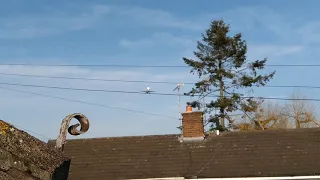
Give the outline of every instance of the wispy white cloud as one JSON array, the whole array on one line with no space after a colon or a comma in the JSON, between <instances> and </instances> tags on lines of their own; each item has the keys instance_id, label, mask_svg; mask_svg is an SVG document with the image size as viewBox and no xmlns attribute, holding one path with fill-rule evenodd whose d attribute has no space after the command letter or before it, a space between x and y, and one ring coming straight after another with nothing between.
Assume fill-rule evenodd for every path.
<instances>
[{"instance_id":1,"label":"wispy white cloud","mask_svg":"<svg viewBox=\"0 0 320 180\"><path fill-rule=\"evenodd\" d=\"M183 52L190 48L195 46L196 42L193 38L186 36L176 36L172 34L168 33L156 33L149 37L145 37L141 39L135 40L124 39L120 40L119 45L129 50L145 51L147 49L154 49L154 50L166 48L166 49L170 50L174 49L175 50L175 54L180 54L178 53Z\"/></svg>"},{"instance_id":2,"label":"wispy white cloud","mask_svg":"<svg viewBox=\"0 0 320 180\"><path fill-rule=\"evenodd\" d=\"M259 58L261 59L267 57L277 57L294 54L303 51L305 47L300 45L274 45L270 44L268 45L260 44L262 45L256 44L248 44L248 57L251 58Z\"/></svg>"},{"instance_id":3,"label":"wispy white cloud","mask_svg":"<svg viewBox=\"0 0 320 180\"><path fill-rule=\"evenodd\" d=\"M78 13L62 12L53 12L35 16L30 15L24 16L19 16L8 18L0 18L0 39L14 39L29 38L42 37L59 34L67 32L81 30L91 28L98 22L99 22L104 15L108 13L108 7L95 7L93 8L89 8Z\"/></svg>"},{"instance_id":4,"label":"wispy white cloud","mask_svg":"<svg viewBox=\"0 0 320 180\"><path fill-rule=\"evenodd\" d=\"M257 29L266 30L272 33L277 37L278 41L283 42L307 45L311 43L320 43L320 34L318 30L320 26L320 21L309 21L300 17L295 17L286 15L281 12L276 11L271 8L264 6L244 6L234 9L225 11L212 16L215 17L222 17L228 21L236 30L242 32L248 30L249 33Z\"/></svg>"},{"instance_id":5,"label":"wispy white cloud","mask_svg":"<svg viewBox=\"0 0 320 180\"><path fill-rule=\"evenodd\" d=\"M294 30L296 31L297 36L295 36L301 38L303 43L316 44L317 44L319 45L320 41L320 34L319 30L320 26L320 21L313 21L311 22L307 22L302 26Z\"/></svg>"},{"instance_id":6,"label":"wispy white cloud","mask_svg":"<svg viewBox=\"0 0 320 180\"><path fill-rule=\"evenodd\" d=\"M22 17L18 18L11 18L1 19L0 22L2 22L0 33L0 38L5 39L14 39L29 38L42 37L50 35L61 34L59 33L65 32L83 29L89 27L91 23L89 19L78 17L73 18L71 17L37 17L29 18Z\"/></svg>"},{"instance_id":7,"label":"wispy white cloud","mask_svg":"<svg viewBox=\"0 0 320 180\"><path fill-rule=\"evenodd\" d=\"M0 66L0 71L3 73L17 73L35 75L39 74L44 75L53 75L51 76L58 75L64 75L68 74L68 75L72 74L85 75L89 73L90 71L89 69L85 69L74 67L50 67L30 66L19 66L3 65L5 66Z\"/></svg>"},{"instance_id":8,"label":"wispy white cloud","mask_svg":"<svg viewBox=\"0 0 320 180\"><path fill-rule=\"evenodd\" d=\"M120 40L119 45L129 50L144 51L147 49L155 49L163 47L168 47L172 48L176 50L176 54L179 54L184 57L195 58L192 52L196 49L196 38L184 36L175 36L169 33L157 33L151 36L136 40ZM260 58L269 57L276 58L283 57L289 55L300 53L305 49L305 45L283 44L265 44L250 42L248 45L248 58Z\"/></svg>"},{"instance_id":9,"label":"wispy white cloud","mask_svg":"<svg viewBox=\"0 0 320 180\"><path fill-rule=\"evenodd\" d=\"M153 27L151 26L170 28L175 28L193 30L197 32L201 32L208 26L210 21L216 19L224 19L228 23L232 24L232 30L239 32L259 28L268 30L276 35L281 39L288 40L293 36L298 39L306 43L311 42L315 42L318 38L319 34L317 30L319 26L319 22L311 22L299 23L295 20L271 9L263 6L245 6L213 13L208 12L201 14L196 14L193 19L180 17L176 14L163 10L146 8L135 6L127 6L105 5L102 4L98 5L88 6L79 13L72 14L69 12L64 12L43 14L41 17L24 16L11 18L0 18L0 38L26 38L41 37L66 32L91 28L101 23L106 24L111 22L109 16L113 18L112 22L129 26L136 25Z\"/></svg>"},{"instance_id":10,"label":"wispy white cloud","mask_svg":"<svg viewBox=\"0 0 320 180\"><path fill-rule=\"evenodd\" d=\"M156 9L150 9L139 7L132 7L109 5L95 5L93 6L88 6L87 9L83 10L79 13L72 14L69 12L50 13L35 17L33 16L20 16L12 18L0 18L0 38L4 39L28 38L41 37L58 34L71 31L81 30L94 27L96 25L100 22L107 23L106 19L106 15L112 15L113 19L113 22L117 21L117 25L123 23L127 26L133 23L142 26L155 26L190 29L193 30L198 30L201 28L193 21L176 17L176 16L168 12ZM122 21L118 21L119 17Z\"/></svg>"},{"instance_id":11,"label":"wispy white cloud","mask_svg":"<svg viewBox=\"0 0 320 180\"><path fill-rule=\"evenodd\" d=\"M201 24L198 24L195 19L193 20L186 19L184 18L180 18L173 14L169 12L157 9L151 9L135 6L128 7L128 6L103 5L102 5L96 5L95 7L99 9L108 9L108 11L112 14L119 15L124 17L128 19L132 22L132 20L140 25L145 26L158 26L165 27L180 28L192 30L198 30L202 29L202 28Z\"/></svg>"},{"instance_id":12,"label":"wispy white cloud","mask_svg":"<svg viewBox=\"0 0 320 180\"><path fill-rule=\"evenodd\" d=\"M245 34L244 38L246 38L246 34L251 34L254 30L257 36L258 34L256 29L266 29L278 38L275 42L264 44L261 42L256 42L253 38L248 45L249 56L252 58L277 57L300 53L306 49L306 43L314 41L316 37L314 29L317 29L310 25L304 24L297 28L293 28L295 21L290 21L282 14L264 6L244 6L233 9L231 9L215 13L202 14L197 16L201 20L196 23L199 28L198 31L204 31L205 26L208 25L211 20L216 19L224 19L226 22L231 24L233 32L242 32ZM124 39L119 42L120 46L133 50L139 50L147 48L154 48L158 45L166 46L183 47L183 50L179 51L181 53L186 54L182 56L192 56L192 51L195 50L196 40L200 38L200 33L198 37L183 37L174 35L167 33L159 33L151 36L136 40L132 40ZM132 16L136 16L140 17L139 12L140 11L133 10L125 13L134 12ZM293 36L299 36L300 40L293 41L291 40ZM309 31L310 36L303 37L301 34L306 32ZM144 15L145 18L153 18L153 16ZM162 14L155 10L154 14ZM147 11L152 14L152 9ZM312 26L317 26L314 22ZM145 11L141 11L142 15ZM165 17L165 15L161 16L158 17ZM120 7L117 8L118 12ZM166 12L166 16L169 16ZM172 13L170 16L174 16Z\"/></svg>"},{"instance_id":13,"label":"wispy white cloud","mask_svg":"<svg viewBox=\"0 0 320 180\"><path fill-rule=\"evenodd\" d=\"M142 39L134 41L130 40L128 40L122 39L124 40L120 40L119 45L122 47L133 50L136 49L136 50L139 49L151 48L155 46L157 44L151 39Z\"/></svg>"}]
</instances>

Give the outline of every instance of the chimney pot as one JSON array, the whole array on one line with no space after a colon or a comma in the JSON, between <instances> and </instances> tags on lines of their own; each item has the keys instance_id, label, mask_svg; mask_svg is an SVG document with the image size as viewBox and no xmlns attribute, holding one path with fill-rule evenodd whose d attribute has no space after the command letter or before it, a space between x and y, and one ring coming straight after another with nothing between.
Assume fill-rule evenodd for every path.
<instances>
[{"instance_id":1,"label":"chimney pot","mask_svg":"<svg viewBox=\"0 0 320 180\"><path fill-rule=\"evenodd\" d=\"M190 105L189 104L186 108L186 112L192 112L192 106Z\"/></svg>"}]
</instances>

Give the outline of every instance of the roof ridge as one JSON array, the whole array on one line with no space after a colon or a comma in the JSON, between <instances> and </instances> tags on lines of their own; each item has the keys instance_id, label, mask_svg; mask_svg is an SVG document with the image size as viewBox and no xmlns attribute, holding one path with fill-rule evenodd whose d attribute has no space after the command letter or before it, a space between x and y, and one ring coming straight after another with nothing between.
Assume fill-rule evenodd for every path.
<instances>
[{"instance_id":1,"label":"roof ridge","mask_svg":"<svg viewBox=\"0 0 320 180\"><path fill-rule=\"evenodd\" d=\"M241 135L248 134L254 134L273 133L300 132L312 131L319 130L320 132L320 128L314 127L311 128L302 128L296 129L298 128L282 129L271 129L263 130L243 131L236 131L224 132L220 132L220 135L217 135L213 132L207 132L205 133L207 137L218 136L216 137L228 135L232 135L243 134ZM181 136L181 134L157 134L155 135L139 135L133 136L135 135L129 136L116 136L102 137L98 137L84 138L86 137L71 139L67 139L67 141L74 141L91 140L110 139L115 139L134 138L150 138L155 137L174 136ZM49 143L54 142L57 140L53 139L51 139L47 142Z\"/></svg>"},{"instance_id":2,"label":"roof ridge","mask_svg":"<svg viewBox=\"0 0 320 180\"><path fill-rule=\"evenodd\" d=\"M182 134L159 134L155 135L145 135L129 136L115 136L103 137L99 137L83 138L67 139L67 141L77 141L84 140L105 139L112 139L129 138L138 138L151 137L155 137L172 136L179 136ZM54 139L50 139L48 142L57 141Z\"/></svg>"}]
</instances>

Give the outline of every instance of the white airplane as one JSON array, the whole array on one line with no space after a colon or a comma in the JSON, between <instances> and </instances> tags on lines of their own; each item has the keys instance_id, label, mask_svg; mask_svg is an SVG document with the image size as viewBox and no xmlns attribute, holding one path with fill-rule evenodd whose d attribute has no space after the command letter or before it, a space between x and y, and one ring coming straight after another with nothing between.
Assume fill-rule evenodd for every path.
<instances>
[{"instance_id":1,"label":"white airplane","mask_svg":"<svg viewBox=\"0 0 320 180\"><path fill-rule=\"evenodd\" d=\"M152 89L148 86L147 86L146 90L142 92L146 92L144 93L149 94L151 92L155 92L150 90Z\"/></svg>"}]
</instances>

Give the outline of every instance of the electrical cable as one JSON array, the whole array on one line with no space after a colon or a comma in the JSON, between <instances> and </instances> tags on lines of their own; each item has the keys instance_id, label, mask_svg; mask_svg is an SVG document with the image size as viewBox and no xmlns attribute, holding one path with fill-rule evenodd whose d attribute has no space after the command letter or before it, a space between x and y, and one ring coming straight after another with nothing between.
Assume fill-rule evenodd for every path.
<instances>
[{"instance_id":1,"label":"electrical cable","mask_svg":"<svg viewBox=\"0 0 320 180\"><path fill-rule=\"evenodd\" d=\"M142 92L136 91L131 91L115 90L97 89L78 88L67 87L55 86L37 85L30 84L26 84L12 83L0 82L0 84L6 85L17 86L28 87L39 88L54 89L67 90L82 91L97 92L114 93L118 93L135 94L150 94L155 95L172 96L177 96L177 94L171 93L156 93L152 92L148 93L141 91ZM180 95L183 96L189 96L187 95Z\"/></svg>"},{"instance_id":2,"label":"electrical cable","mask_svg":"<svg viewBox=\"0 0 320 180\"><path fill-rule=\"evenodd\" d=\"M177 94L171 93L154 93L152 92L148 93L136 91L130 91L116 90L96 89L76 88L66 87L52 86L38 85L26 84L10 83L0 82L0 84L6 85L17 86L27 87L40 88L54 89L69 90L84 91L97 92L116 93L135 94L153 95L170 96L178 96ZM301 101L320 101L320 99L308 98L275 98L269 97L249 96L241 96L240 98L246 99L253 98L258 98L266 100L283 100L292 101L296 100ZM209 95L206 97L221 97L218 95ZM179 96L185 96L190 97L190 95L182 94ZM193 96L200 97L201 97L201 95L195 95ZM232 97L230 96L223 96L226 97Z\"/></svg>"},{"instance_id":3,"label":"electrical cable","mask_svg":"<svg viewBox=\"0 0 320 180\"><path fill-rule=\"evenodd\" d=\"M0 66L32 66L51 67L112 67L131 68L184 68L189 66L181 65L129 65L111 64L40 64L22 63L18 63L14 64L10 63L0 63Z\"/></svg>"},{"instance_id":4,"label":"electrical cable","mask_svg":"<svg viewBox=\"0 0 320 180\"><path fill-rule=\"evenodd\" d=\"M8 73L0 73L0 75L11 76L27 77L34 78L43 78L58 79L77 80L94 81L113 82L133 83L139 83L158 84L178 84L177 82L167 81L156 81L136 80L130 80L114 79L110 79L90 78L73 77L59 76L55 76L35 75L22 74ZM320 86L316 86L298 85L267 85L263 86L258 86L261 87L280 88L301 88L316 89L320 89ZM184 83L182 84L188 84L192 85L196 83L189 82Z\"/></svg>"},{"instance_id":5,"label":"electrical cable","mask_svg":"<svg viewBox=\"0 0 320 180\"><path fill-rule=\"evenodd\" d=\"M112 67L131 68L185 68L189 67L190 69L190 66L184 65L139 65L119 64L43 64L25 63L0 63L0 66L29 66L56 67ZM272 67L320 67L320 64L267 64L264 66L269 67L267 66Z\"/></svg>"},{"instance_id":6,"label":"electrical cable","mask_svg":"<svg viewBox=\"0 0 320 180\"><path fill-rule=\"evenodd\" d=\"M115 82L135 83L148 83L153 84L151 83L158 84L178 84L177 82L163 81L154 81L136 80L129 80L113 79L109 79L91 78L71 77L59 76L54 76L36 75L21 74L9 73L0 73L0 75L11 76L29 77L39 78L43 78L60 79L77 80L95 81ZM195 84L190 82L189 82L187 83L183 83L186 84Z\"/></svg>"},{"instance_id":7,"label":"electrical cable","mask_svg":"<svg viewBox=\"0 0 320 180\"><path fill-rule=\"evenodd\" d=\"M131 112L136 113L137 113L154 116L161 117L163 117L173 119L178 119L175 117L173 117L160 114L150 113L142 111L135 110L118 107L101 104L89 102L83 101L67 98L56 96L49 95L38 93L27 91L15 89L4 87L1 86L0 89L2 89L19 92L22 93L36 95L51 98L63 100L67 101L80 103L84 104L91 105L108 108L114 109Z\"/></svg>"}]
</instances>

